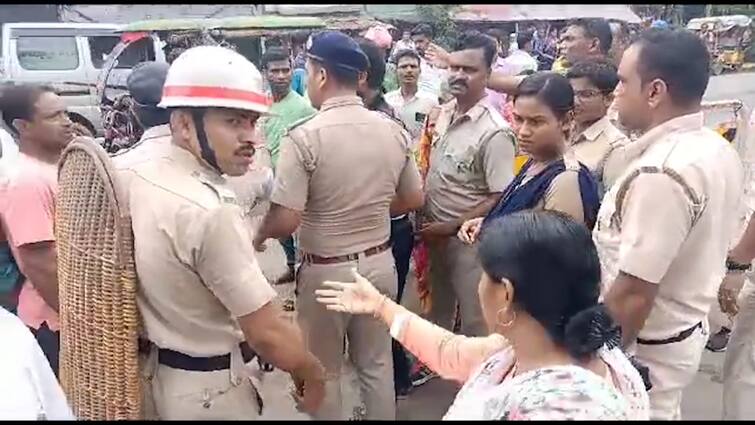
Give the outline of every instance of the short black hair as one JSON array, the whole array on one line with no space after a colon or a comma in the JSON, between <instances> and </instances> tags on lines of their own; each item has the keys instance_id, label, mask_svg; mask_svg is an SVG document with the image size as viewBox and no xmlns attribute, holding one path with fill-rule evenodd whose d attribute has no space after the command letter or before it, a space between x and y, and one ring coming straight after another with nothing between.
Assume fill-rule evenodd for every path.
<instances>
[{"instance_id":1,"label":"short black hair","mask_svg":"<svg viewBox=\"0 0 755 425\"><path fill-rule=\"evenodd\" d=\"M491 37L500 42L504 42L508 44L510 43L510 37L509 33L503 30L496 28L492 28L485 31L485 34Z\"/></svg>"},{"instance_id":2,"label":"short black hair","mask_svg":"<svg viewBox=\"0 0 755 425\"><path fill-rule=\"evenodd\" d=\"M613 36L610 26L607 20L602 18L587 18L583 19L578 19L570 21L566 26L577 26L583 29L587 37L592 38L597 38L600 43L600 49L602 53L607 54L612 46Z\"/></svg>"},{"instance_id":3,"label":"short black hair","mask_svg":"<svg viewBox=\"0 0 755 425\"><path fill-rule=\"evenodd\" d=\"M368 59L369 65L367 69L367 84L370 89L378 89L382 87L383 82L386 70L385 55L383 51L373 41L359 37L356 41Z\"/></svg>"},{"instance_id":4,"label":"short black hair","mask_svg":"<svg viewBox=\"0 0 755 425\"><path fill-rule=\"evenodd\" d=\"M517 33L517 44L520 50L526 44L532 42L533 38L533 33L529 31L524 31Z\"/></svg>"},{"instance_id":5,"label":"short black hair","mask_svg":"<svg viewBox=\"0 0 755 425\"><path fill-rule=\"evenodd\" d=\"M340 85L349 88L355 88L358 86L359 78L359 73L355 70L345 68L321 61L309 56L309 60L317 66L321 67L327 71L328 76Z\"/></svg>"},{"instance_id":6,"label":"short black hair","mask_svg":"<svg viewBox=\"0 0 755 425\"><path fill-rule=\"evenodd\" d=\"M262 69L266 69L269 63L279 61L290 61L291 60L290 56L286 50L281 47L276 46L266 50L262 57L261 63Z\"/></svg>"},{"instance_id":7,"label":"short black hair","mask_svg":"<svg viewBox=\"0 0 755 425\"><path fill-rule=\"evenodd\" d=\"M569 68L566 74L567 79L587 78L586 79L604 93L610 93L614 91L619 82L616 65L606 60L585 60L577 63Z\"/></svg>"},{"instance_id":8,"label":"short black hair","mask_svg":"<svg viewBox=\"0 0 755 425\"><path fill-rule=\"evenodd\" d=\"M401 49L403 50L399 50L395 55L395 60L393 61L397 64L398 64L399 60L405 57L410 57L415 59L418 63L422 61L419 55L415 50L411 49Z\"/></svg>"},{"instance_id":9,"label":"short black hair","mask_svg":"<svg viewBox=\"0 0 755 425\"><path fill-rule=\"evenodd\" d=\"M634 42L640 49L638 59L638 71L643 83L656 78L663 80L667 85L670 97L675 104L682 106L687 106L701 101L707 88L709 80L710 56L707 48L704 42L692 32L685 29L649 29L640 34L639 38Z\"/></svg>"},{"instance_id":10,"label":"short black hair","mask_svg":"<svg viewBox=\"0 0 755 425\"><path fill-rule=\"evenodd\" d=\"M564 118L574 107L574 92L568 79L560 74L555 72L537 72L525 78L518 86L514 102L520 97L524 96L531 97L536 97L544 102L559 119Z\"/></svg>"},{"instance_id":11,"label":"short black hair","mask_svg":"<svg viewBox=\"0 0 755 425\"><path fill-rule=\"evenodd\" d=\"M304 30L299 30L301 31L294 31L291 36L291 39L292 43L300 44L304 44L310 36L312 32Z\"/></svg>"},{"instance_id":12,"label":"short black hair","mask_svg":"<svg viewBox=\"0 0 755 425\"><path fill-rule=\"evenodd\" d=\"M513 305L536 320L547 332L555 344L565 348L574 358L581 359L595 353L602 345L616 346L620 338L618 327L602 305L598 303L600 292L601 268L599 258L589 230L562 212L527 210L494 218L481 231L478 254L483 269L495 284L507 279L513 287Z\"/></svg>"},{"instance_id":13,"label":"short black hair","mask_svg":"<svg viewBox=\"0 0 755 425\"><path fill-rule=\"evenodd\" d=\"M433 32L432 28L429 24L421 23L417 25L411 30L410 36L420 35L424 35L428 37L428 38L432 38L433 36Z\"/></svg>"},{"instance_id":14,"label":"short black hair","mask_svg":"<svg viewBox=\"0 0 755 425\"><path fill-rule=\"evenodd\" d=\"M31 84L8 84L1 89L0 98L0 111L2 114L3 121L10 131L18 136L18 130L14 127L13 122L16 119L31 120L35 112L35 104L44 93L57 93L51 86Z\"/></svg>"},{"instance_id":15,"label":"short black hair","mask_svg":"<svg viewBox=\"0 0 755 425\"><path fill-rule=\"evenodd\" d=\"M483 49L484 57L486 63L489 68L491 68L496 55L497 47L494 39L490 36L481 33L477 31L467 31L458 40L455 51L458 51L472 49Z\"/></svg>"}]
</instances>

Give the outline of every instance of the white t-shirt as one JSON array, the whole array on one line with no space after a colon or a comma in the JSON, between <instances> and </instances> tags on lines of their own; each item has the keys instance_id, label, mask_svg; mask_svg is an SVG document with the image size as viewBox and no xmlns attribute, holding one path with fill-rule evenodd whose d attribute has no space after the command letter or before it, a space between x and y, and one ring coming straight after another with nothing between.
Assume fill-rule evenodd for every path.
<instances>
[{"instance_id":1,"label":"white t-shirt","mask_svg":"<svg viewBox=\"0 0 755 425\"><path fill-rule=\"evenodd\" d=\"M5 162L14 158L18 153L19 149L17 144L14 139L8 131L3 128L0 128L0 161Z\"/></svg>"},{"instance_id":2,"label":"white t-shirt","mask_svg":"<svg viewBox=\"0 0 755 425\"><path fill-rule=\"evenodd\" d=\"M503 59L503 60L508 66L511 71L511 75L520 75L525 71L529 71L536 72L538 69L538 62L533 57L523 50L514 50L510 55Z\"/></svg>"},{"instance_id":3,"label":"white t-shirt","mask_svg":"<svg viewBox=\"0 0 755 425\"><path fill-rule=\"evenodd\" d=\"M3 308L0 308L0 334L4 342L0 354L0 420L75 420L64 394L47 360L33 335L20 319Z\"/></svg>"}]
</instances>

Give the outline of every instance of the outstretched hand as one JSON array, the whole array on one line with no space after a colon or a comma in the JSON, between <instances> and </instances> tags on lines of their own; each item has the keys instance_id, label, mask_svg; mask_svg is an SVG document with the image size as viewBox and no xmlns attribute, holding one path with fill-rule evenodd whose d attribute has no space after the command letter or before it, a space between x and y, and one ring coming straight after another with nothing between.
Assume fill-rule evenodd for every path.
<instances>
[{"instance_id":1,"label":"outstretched hand","mask_svg":"<svg viewBox=\"0 0 755 425\"><path fill-rule=\"evenodd\" d=\"M352 275L356 278L354 282L325 281L322 285L329 289L317 289L315 292L317 301L325 306L328 310L345 313L358 314L374 314L380 306L385 296L378 291L369 281L358 273L356 269L352 269Z\"/></svg>"}]
</instances>

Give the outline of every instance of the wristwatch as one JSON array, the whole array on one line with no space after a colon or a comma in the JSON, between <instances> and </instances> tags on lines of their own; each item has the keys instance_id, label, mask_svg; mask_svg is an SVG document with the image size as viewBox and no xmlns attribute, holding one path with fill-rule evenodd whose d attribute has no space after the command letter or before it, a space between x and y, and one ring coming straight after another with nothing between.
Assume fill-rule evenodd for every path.
<instances>
[{"instance_id":1,"label":"wristwatch","mask_svg":"<svg viewBox=\"0 0 755 425\"><path fill-rule=\"evenodd\" d=\"M747 272L751 271L752 267L751 263L744 264L736 262L727 257L726 262L726 267L728 272Z\"/></svg>"}]
</instances>

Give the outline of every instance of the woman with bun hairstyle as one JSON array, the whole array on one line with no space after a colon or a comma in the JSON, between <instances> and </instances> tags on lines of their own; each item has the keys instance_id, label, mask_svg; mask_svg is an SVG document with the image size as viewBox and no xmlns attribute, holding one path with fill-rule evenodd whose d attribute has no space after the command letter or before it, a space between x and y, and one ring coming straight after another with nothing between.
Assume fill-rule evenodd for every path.
<instances>
[{"instance_id":1,"label":"woman with bun hairstyle","mask_svg":"<svg viewBox=\"0 0 755 425\"><path fill-rule=\"evenodd\" d=\"M523 211L493 219L487 226L480 239L478 253L484 271L478 290L484 316L490 332L488 337L468 337L454 334L415 315L378 292L369 282L354 271L356 282L324 282L324 288L316 291L318 301L333 311L354 314L372 314L390 327L391 335L425 364L441 376L464 384L444 419L521 420L625 420L648 419L648 399L642 378L619 347L620 330L599 301L600 266L595 246L586 227L562 213L550 211Z\"/></svg>"}]
</instances>

